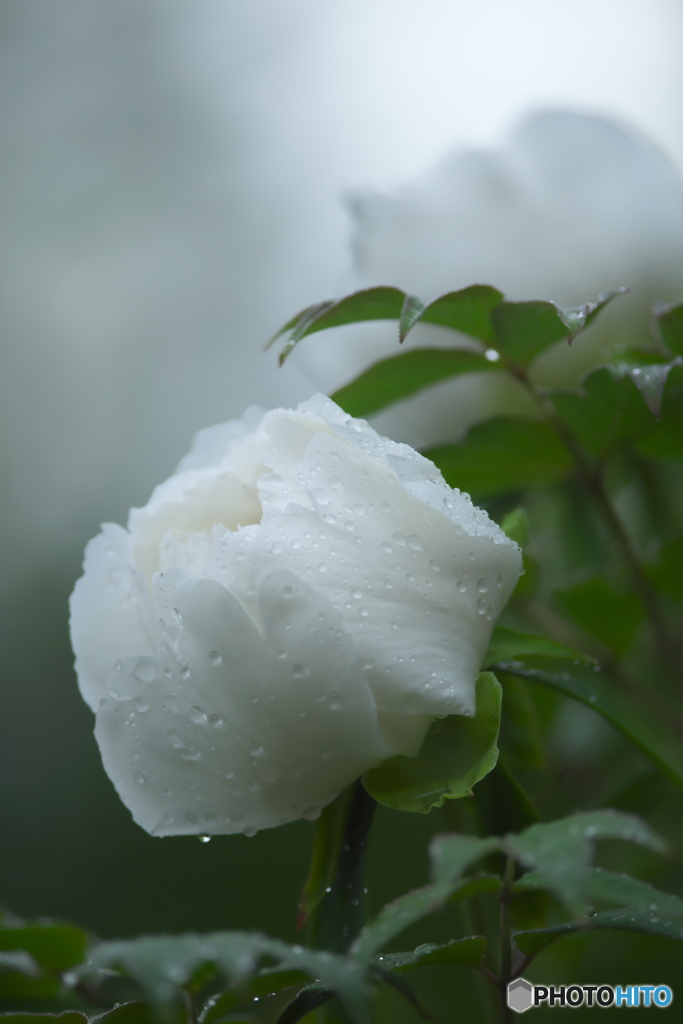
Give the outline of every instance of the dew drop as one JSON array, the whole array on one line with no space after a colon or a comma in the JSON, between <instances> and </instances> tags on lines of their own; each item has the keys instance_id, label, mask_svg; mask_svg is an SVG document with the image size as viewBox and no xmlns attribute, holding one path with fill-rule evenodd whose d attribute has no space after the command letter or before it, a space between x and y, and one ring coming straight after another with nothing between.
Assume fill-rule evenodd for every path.
<instances>
[{"instance_id":1,"label":"dew drop","mask_svg":"<svg viewBox=\"0 0 683 1024\"><path fill-rule=\"evenodd\" d=\"M482 577L477 580L477 590L481 593L486 593L488 589L488 585L486 579Z\"/></svg>"},{"instance_id":2,"label":"dew drop","mask_svg":"<svg viewBox=\"0 0 683 1024\"><path fill-rule=\"evenodd\" d=\"M311 493L317 504L323 507L327 506L330 500L329 495L321 488L314 488Z\"/></svg>"},{"instance_id":3,"label":"dew drop","mask_svg":"<svg viewBox=\"0 0 683 1024\"><path fill-rule=\"evenodd\" d=\"M332 689L329 694L330 710L339 710L342 706L342 699L341 694L338 690Z\"/></svg>"},{"instance_id":4,"label":"dew drop","mask_svg":"<svg viewBox=\"0 0 683 1024\"><path fill-rule=\"evenodd\" d=\"M500 354L494 349L488 348L490 349L486 349L484 355L486 360L490 362L497 362L500 358Z\"/></svg>"},{"instance_id":5,"label":"dew drop","mask_svg":"<svg viewBox=\"0 0 683 1024\"><path fill-rule=\"evenodd\" d=\"M385 541L380 544L380 549L386 554L392 554L392 547L390 543Z\"/></svg>"},{"instance_id":6,"label":"dew drop","mask_svg":"<svg viewBox=\"0 0 683 1024\"><path fill-rule=\"evenodd\" d=\"M235 812L231 814L229 819L231 823L237 824L243 820L243 814L239 812Z\"/></svg>"},{"instance_id":7,"label":"dew drop","mask_svg":"<svg viewBox=\"0 0 683 1024\"><path fill-rule=\"evenodd\" d=\"M190 708L189 715L190 720L196 725L203 725L207 724L208 718L206 714L199 706L195 705Z\"/></svg>"},{"instance_id":8,"label":"dew drop","mask_svg":"<svg viewBox=\"0 0 683 1024\"><path fill-rule=\"evenodd\" d=\"M363 595L362 589L356 587L352 589L351 594L352 597L357 600L361 599Z\"/></svg>"},{"instance_id":9,"label":"dew drop","mask_svg":"<svg viewBox=\"0 0 683 1024\"><path fill-rule=\"evenodd\" d=\"M477 613L480 615L486 615L488 608L488 603L484 597L477 598L476 607Z\"/></svg>"},{"instance_id":10,"label":"dew drop","mask_svg":"<svg viewBox=\"0 0 683 1024\"><path fill-rule=\"evenodd\" d=\"M302 817L307 820L312 821L317 820L321 813L321 809L318 805L314 805L306 808L302 813Z\"/></svg>"},{"instance_id":11,"label":"dew drop","mask_svg":"<svg viewBox=\"0 0 683 1024\"><path fill-rule=\"evenodd\" d=\"M190 667L186 665L181 668L180 673L181 678L185 680L189 679L191 675Z\"/></svg>"},{"instance_id":12,"label":"dew drop","mask_svg":"<svg viewBox=\"0 0 683 1024\"><path fill-rule=\"evenodd\" d=\"M460 580L458 580L456 584L456 587L459 592L462 593L466 591L466 585L464 581Z\"/></svg>"},{"instance_id":13,"label":"dew drop","mask_svg":"<svg viewBox=\"0 0 683 1024\"><path fill-rule=\"evenodd\" d=\"M369 616L369 611L367 607L363 606L362 605L359 609L359 613L361 617L365 617L364 618Z\"/></svg>"},{"instance_id":14,"label":"dew drop","mask_svg":"<svg viewBox=\"0 0 683 1024\"><path fill-rule=\"evenodd\" d=\"M298 663L292 664L292 675L295 679L299 679L304 677L305 671L302 665Z\"/></svg>"},{"instance_id":15,"label":"dew drop","mask_svg":"<svg viewBox=\"0 0 683 1024\"><path fill-rule=\"evenodd\" d=\"M199 834L198 837L199 842L203 844L209 843L212 838L210 834L203 833L205 834Z\"/></svg>"},{"instance_id":16,"label":"dew drop","mask_svg":"<svg viewBox=\"0 0 683 1024\"><path fill-rule=\"evenodd\" d=\"M138 712L143 713L148 710L149 706L149 702L143 697L140 696L135 698L134 703L135 708Z\"/></svg>"},{"instance_id":17,"label":"dew drop","mask_svg":"<svg viewBox=\"0 0 683 1024\"><path fill-rule=\"evenodd\" d=\"M250 826L244 826L243 833L246 837L250 838L256 835L257 831L256 827Z\"/></svg>"},{"instance_id":18,"label":"dew drop","mask_svg":"<svg viewBox=\"0 0 683 1024\"><path fill-rule=\"evenodd\" d=\"M339 489L342 484L342 480L337 474L330 476L328 482L330 487L334 489Z\"/></svg>"},{"instance_id":19,"label":"dew drop","mask_svg":"<svg viewBox=\"0 0 683 1024\"><path fill-rule=\"evenodd\" d=\"M220 666L223 662L223 656L218 652L214 650L209 652L209 660L212 666L216 667Z\"/></svg>"},{"instance_id":20,"label":"dew drop","mask_svg":"<svg viewBox=\"0 0 683 1024\"><path fill-rule=\"evenodd\" d=\"M288 585L283 587L282 595L286 599L291 599L294 592L292 587Z\"/></svg>"},{"instance_id":21,"label":"dew drop","mask_svg":"<svg viewBox=\"0 0 683 1024\"><path fill-rule=\"evenodd\" d=\"M409 548L413 550L421 550L422 546L422 542L418 535L414 534L411 534L406 537L406 543Z\"/></svg>"}]
</instances>

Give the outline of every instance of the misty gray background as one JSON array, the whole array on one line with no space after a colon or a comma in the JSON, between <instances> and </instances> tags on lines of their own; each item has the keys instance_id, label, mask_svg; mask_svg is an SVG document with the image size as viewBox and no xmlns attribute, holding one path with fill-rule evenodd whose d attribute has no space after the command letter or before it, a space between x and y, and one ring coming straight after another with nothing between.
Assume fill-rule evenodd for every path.
<instances>
[{"instance_id":1,"label":"misty gray background","mask_svg":"<svg viewBox=\"0 0 683 1024\"><path fill-rule=\"evenodd\" d=\"M315 385L302 359L277 370L274 357L261 352L262 343L293 311L341 291L350 273L352 224L343 197L353 189L391 189L422 172L456 145L494 146L529 110L562 106L616 117L645 133L683 170L682 8L678 0L515 0L419 0L248 0L4 0L0 5L0 347L0 478L2 482L0 785L0 901L18 912L70 916L109 935L139 928L260 927L287 934L312 832L307 823L203 846L184 840L152 840L135 827L104 776L91 732L91 716L77 694L67 633L67 602L85 545L103 520L125 521L129 506L144 503L152 487L171 472L198 428L236 416L249 404L288 405L309 396ZM422 880L421 840L429 825L421 818L401 865L384 882L387 893ZM394 841L395 820L386 818L378 843ZM263 901L257 914L250 905L258 892Z\"/></svg>"}]
</instances>

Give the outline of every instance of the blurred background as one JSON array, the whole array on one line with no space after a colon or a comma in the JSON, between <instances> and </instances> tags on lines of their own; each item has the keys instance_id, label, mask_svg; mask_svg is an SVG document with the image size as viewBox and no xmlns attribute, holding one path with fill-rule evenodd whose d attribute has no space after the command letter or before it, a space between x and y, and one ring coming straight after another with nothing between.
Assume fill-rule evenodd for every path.
<instances>
[{"instance_id":1,"label":"blurred background","mask_svg":"<svg viewBox=\"0 0 683 1024\"><path fill-rule=\"evenodd\" d=\"M135 826L104 775L92 734L91 715L78 696L67 632L67 598L80 571L83 546L103 521L125 522L129 506L145 503L152 487L171 472L198 428L240 415L247 404L288 405L309 396L325 375L320 363L296 357L281 371L260 346L279 325L306 304L340 294L354 277L352 195L398 191L458 147L497 148L527 115L548 107L601 115L648 137L679 172L683 172L683 8L677 0L515 0L419 0L249 0L145 0L7 0L0 6L1 276L0 451L4 522L0 582L2 649L0 901L22 915L50 914L75 919L104 936L168 929L255 927L291 938L296 899L306 870L312 826L305 822L249 838L153 840ZM426 878L425 837L440 825L422 817L409 828L390 814L380 816L375 850L402 849L394 872L378 872L377 903Z\"/></svg>"}]
</instances>

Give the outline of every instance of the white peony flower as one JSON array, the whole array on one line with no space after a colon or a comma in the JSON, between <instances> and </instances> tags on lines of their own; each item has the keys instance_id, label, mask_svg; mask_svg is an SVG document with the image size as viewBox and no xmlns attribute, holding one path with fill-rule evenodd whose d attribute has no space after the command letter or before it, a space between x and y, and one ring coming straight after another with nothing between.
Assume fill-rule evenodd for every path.
<instances>
[{"instance_id":1,"label":"white peony flower","mask_svg":"<svg viewBox=\"0 0 683 1024\"><path fill-rule=\"evenodd\" d=\"M475 681L494 623L516 583L521 565L520 551L467 495L449 489L433 464L408 447L379 436L364 422L347 417L332 401L318 395L294 410L249 411L242 420L203 430L175 474L157 488L144 508L131 510L128 530L108 523L86 549L84 572L71 597L71 632L81 693L96 715L96 735L106 770L137 823L154 835L252 832L303 817L312 818L360 774L395 754L416 755L434 715L474 714Z\"/></svg>"},{"instance_id":2,"label":"white peony flower","mask_svg":"<svg viewBox=\"0 0 683 1024\"><path fill-rule=\"evenodd\" d=\"M460 150L429 173L393 193L365 193L353 199L355 267L347 289L383 284L399 286L425 300L474 283L490 283L515 300L550 299L562 306L579 305L623 284L632 292L614 302L572 347L558 346L539 359L532 372L542 386L571 386L588 367L599 363L617 344L641 346L650 339L650 306L657 300L669 302L683 296L683 179L649 141L603 118L567 112L544 112L529 118L501 149L490 151ZM400 422L391 411L378 420L380 427L418 444L443 440L468 425L500 412L534 412L527 397L513 381L489 374L450 381L402 406ZM334 337L315 337L301 345L296 358L318 386L331 391L367 367L370 362L398 352L395 327L384 324L349 329ZM414 331L407 344L460 344L452 332L426 326Z\"/></svg>"}]
</instances>

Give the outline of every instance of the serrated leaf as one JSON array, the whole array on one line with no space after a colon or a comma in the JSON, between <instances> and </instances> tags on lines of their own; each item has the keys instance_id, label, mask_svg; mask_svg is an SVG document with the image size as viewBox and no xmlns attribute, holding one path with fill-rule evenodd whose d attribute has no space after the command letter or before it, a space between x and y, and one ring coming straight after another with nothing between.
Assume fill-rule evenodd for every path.
<instances>
[{"instance_id":1,"label":"serrated leaf","mask_svg":"<svg viewBox=\"0 0 683 1024\"><path fill-rule=\"evenodd\" d=\"M471 718L457 714L433 723L417 756L410 758L401 755L391 758L378 767L367 772L363 778L365 788L375 800L394 809L426 813L432 808L442 806L445 800L470 795L473 786L494 767L498 756L497 739L499 730L502 693L500 685L492 673L484 672L478 676L476 694L476 716Z\"/></svg>"},{"instance_id":2,"label":"serrated leaf","mask_svg":"<svg viewBox=\"0 0 683 1024\"><path fill-rule=\"evenodd\" d=\"M544 877L547 888L553 891L572 908L585 910L585 890L590 871L590 863L595 841L602 839L619 839L636 843L660 852L665 850L664 842L637 817L610 810L598 810L580 813L557 821L536 824L516 835L510 834L504 837L503 844L506 851L523 865L534 870Z\"/></svg>"},{"instance_id":3,"label":"serrated leaf","mask_svg":"<svg viewBox=\"0 0 683 1024\"><path fill-rule=\"evenodd\" d=\"M470 493L475 501L501 494L521 492L531 487L542 487L556 482L564 477L572 468L572 458L553 428L541 421L509 417L497 417L472 427L461 443L428 449L423 454L437 465L449 485Z\"/></svg>"},{"instance_id":4,"label":"serrated leaf","mask_svg":"<svg viewBox=\"0 0 683 1024\"><path fill-rule=\"evenodd\" d=\"M661 723L650 721L642 706L634 706L622 691L618 691L594 672L583 664L575 664L576 659L552 659L537 655L523 655L511 661L497 664L496 670L504 685L506 673L526 678L563 694L591 708L614 726L661 771L678 784L683 786L683 760L678 739L670 735Z\"/></svg>"},{"instance_id":5,"label":"serrated leaf","mask_svg":"<svg viewBox=\"0 0 683 1024\"><path fill-rule=\"evenodd\" d=\"M647 883L623 873L619 873L593 866L586 876L582 893L588 903L611 903L621 908L628 908L666 916L683 920L683 901L676 896L662 892ZM545 876L541 873L533 871L522 876L514 885L515 892L547 889Z\"/></svg>"},{"instance_id":6,"label":"serrated leaf","mask_svg":"<svg viewBox=\"0 0 683 1024\"><path fill-rule=\"evenodd\" d=\"M529 521L526 509L519 507L506 514L500 525L503 532L521 548L527 547L529 543Z\"/></svg>"},{"instance_id":7,"label":"serrated leaf","mask_svg":"<svg viewBox=\"0 0 683 1024\"><path fill-rule=\"evenodd\" d=\"M524 633L504 627L496 626L493 631L487 652L483 663L486 668L527 655L541 655L549 657L558 657L566 659L579 660L587 664L594 664L594 659L574 651L545 636L533 634Z\"/></svg>"},{"instance_id":8,"label":"serrated leaf","mask_svg":"<svg viewBox=\"0 0 683 1024\"><path fill-rule=\"evenodd\" d=\"M638 630L645 618L645 611L637 595L632 591L618 591L608 582L600 578L593 578L582 582L567 590L555 591L553 598L565 614L581 627L586 632L620 655L625 654L633 645Z\"/></svg>"},{"instance_id":9,"label":"serrated leaf","mask_svg":"<svg viewBox=\"0 0 683 1024\"><path fill-rule=\"evenodd\" d=\"M657 313L656 320L662 339L670 350L678 355L683 355L683 302L680 301L669 306Z\"/></svg>"},{"instance_id":10,"label":"serrated leaf","mask_svg":"<svg viewBox=\"0 0 683 1024\"><path fill-rule=\"evenodd\" d=\"M308 307L292 318L266 344L267 349L287 334L288 336L280 351L279 360L281 366L301 339L321 330L353 323L387 319L399 319L404 305L406 294L398 288L381 286L359 290L338 300L330 300Z\"/></svg>"},{"instance_id":11,"label":"serrated leaf","mask_svg":"<svg viewBox=\"0 0 683 1024\"><path fill-rule=\"evenodd\" d=\"M419 348L400 353L376 363L358 377L332 394L331 398L350 415L357 417L365 417L406 398L433 384L463 374L496 370L496 365L477 353L459 350Z\"/></svg>"},{"instance_id":12,"label":"serrated leaf","mask_svg":"<svg viewBox=\"0 0 683 1024\"><path fill-rule=\"evenodd\" d=\"M587 452L596 457L603 457L612 452L617 445L626 442L632 442L646 435L653 428L653 417L643 395L634 382L631 374L621 375L615 366L604 366L592 371L582 382L580 392L554 391L548 395L558 414Z\"/></svg>"},{"instance_id":13,"label":"serrated leaf","mask_svg":"<svg viewBox=\"0 0 683 1024\"><path fill-rule=\"evenodd\" d=\"M522 953L528 956L534 956L558 939L577 932L601 930L621 930L647 933L679 940L683 940L683 922L678 918L671 918L629 909L602 911L592 916L568 923L547 928L518 932L514 937L515 943Z\"/></svg>"},{"instance_id":14,"label":"serrated leaf","mask_svg":"<svg viewBox=\"0 0 683 1024\"><path fill-rule=\"evenodd\" d=\"M349 958L287 944L255 933L219 932L203 935L157 936L101 943L93 948L88 964L78 970L77 975L97 981L99 972L115 970L138 983L156 1003L165 1003L173 1000L177 994L191 985L198 972L208 981L204 967L211 965L215 975L222 975L229 984L240 986L254 978L265 958L276 963L278 970L301 972L337 993L351 1015L358 1017L361 1008L366 1005L366 987L361 967Z\"/></svg>"},{"instance_id":15,"label":"serrated leaf","mask_svg":"<svg viewBox=\"0 0 683 1024\"><path fill-rule=\"evenodd\" d=\"M672 367L665 384L662 396L660 418L653 428L637 445L639 453L659 459L683 458L683 365L677 365Z\"/></svg>"},{"instance_id":16,"label":"serrated leaf","mask_svg":"<svg viewBox=\"0 0 683 1024\"><path fill-rule=\"evenodd\" d=\"M424 944L411 952L387 953L370 961L374 964L380 963L385 969L393 971L404 971L418 966L452 964L479 966L486 954L487 942L482 935L453 940L444 944Z\"/></svg>"}]
</instances>

